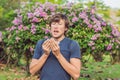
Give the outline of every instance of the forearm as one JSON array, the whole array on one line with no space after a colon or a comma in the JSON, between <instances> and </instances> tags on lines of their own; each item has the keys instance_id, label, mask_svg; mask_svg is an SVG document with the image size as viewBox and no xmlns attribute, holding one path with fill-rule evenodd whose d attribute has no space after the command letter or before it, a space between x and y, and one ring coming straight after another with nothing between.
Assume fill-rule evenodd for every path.
<instances>
[{"instance_id":1,"label":"forearm","mask_svg":"<svg viewBox=\"0 0 120 80\"><path fill-rule=\"evenodd\" d=\"M38 60L35 64L31 64L30 67L30 73L33 75L41 69L48 57L48 55L44 54L38 59Z\"/></svg>"},{"instance_id":2,"label":"forearm","mask_svg":"<svg viewBox=\"0 0 120 80\"><path fill-rule=\"evenodd\" d=\"M82 64L79 64L79 67L77 67L72 64L65 59L62 55L63 54L59 54L59 56L57 56L57 58L60 63L65 70L67 73L68 71L68 75L69 73L73 79L76 80L79 78L80 74L80 65Z\"/></svg>"}]
</instances>

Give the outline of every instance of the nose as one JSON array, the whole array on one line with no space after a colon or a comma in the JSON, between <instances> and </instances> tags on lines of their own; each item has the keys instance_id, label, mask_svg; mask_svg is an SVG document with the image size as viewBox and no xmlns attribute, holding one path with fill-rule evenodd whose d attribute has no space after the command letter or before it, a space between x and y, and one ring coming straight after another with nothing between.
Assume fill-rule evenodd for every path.
<instances>
[{"instance_id":1,"label":"nose","mask_svg":"<svg viewBox=\"0 0 120 80\"><path fill-rule=\"evenodd\" d=\"M54 26L55 30L56 29L58 28L58 24L57 22Z\"/></svg>"}]
</instances>

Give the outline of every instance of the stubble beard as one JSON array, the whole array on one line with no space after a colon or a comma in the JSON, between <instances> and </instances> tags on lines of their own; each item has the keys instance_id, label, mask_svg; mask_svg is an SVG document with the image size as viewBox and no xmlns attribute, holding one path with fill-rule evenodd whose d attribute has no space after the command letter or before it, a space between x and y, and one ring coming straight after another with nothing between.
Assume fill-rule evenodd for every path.
<instances>
[{"instance_id":1,"label":"stubble beard","mask_svg":"<svg viewBox=\"0 0 120 80\"><path fill-rule=\"evenodd\" d=\"M61 37L66 35L62 34L56 37L52 36L55 40L57 40L61 38Z\"/></svg>"}]
</instances>

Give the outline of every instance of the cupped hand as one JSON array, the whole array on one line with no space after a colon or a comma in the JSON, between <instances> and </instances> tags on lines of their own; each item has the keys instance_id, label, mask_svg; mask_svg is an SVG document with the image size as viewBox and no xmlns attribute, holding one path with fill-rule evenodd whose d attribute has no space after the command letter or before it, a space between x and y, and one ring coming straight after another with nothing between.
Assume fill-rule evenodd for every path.
<instances>
[{"instance_id":1,"label":"cupped hand","mask_svg":"<svg viewBox=\"0 0 120 80\"><path fill-rule=\"evenodd\" d=\"M50 47L51 49L50 44L50 39L48 39L43 43L42 47L43 49L45 54L48 55L50 54L50 49L51 51Z\"/></svg>"},{"instance_id":2,"label":"cupped hand","mask_svg":"<svg viewBox=\"0 0 120 80\"><path fill-rule=\"evenodd\" d=\"M52 38L50 40L50 47L53 53L56 57L60 54L60 48L57 42Z\"/></svg>"}]
</instances>

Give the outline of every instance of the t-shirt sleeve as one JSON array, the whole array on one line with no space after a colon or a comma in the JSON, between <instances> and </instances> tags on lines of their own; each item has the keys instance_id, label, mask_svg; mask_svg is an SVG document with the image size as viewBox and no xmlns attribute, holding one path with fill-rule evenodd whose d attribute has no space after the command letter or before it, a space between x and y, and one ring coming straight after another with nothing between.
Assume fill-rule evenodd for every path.
<instances>
[{"instance_id":1,"label":"t-shirt sleeve","mask_svg":"<svg viewBox=\"0 0 120 80\"><path fill-rule=\"evenodd\" d=\"M36 45L33 56L32 58L37 59L39 59L42 53L42 42L44 41L40 40L39 40Z\"/></svg>"},{"instance_id":2,"label":"t-shirt sleeve","mask_svg":"<svg viewBox=\"0 0 120 80\"><path fill-rule=\"evenodd\" d=\"M81 54L80 47L78 43L79 42L73 41L72 42L70 47L71 53L70 58L81 58Z\"/></svg>"}]
</instances>

